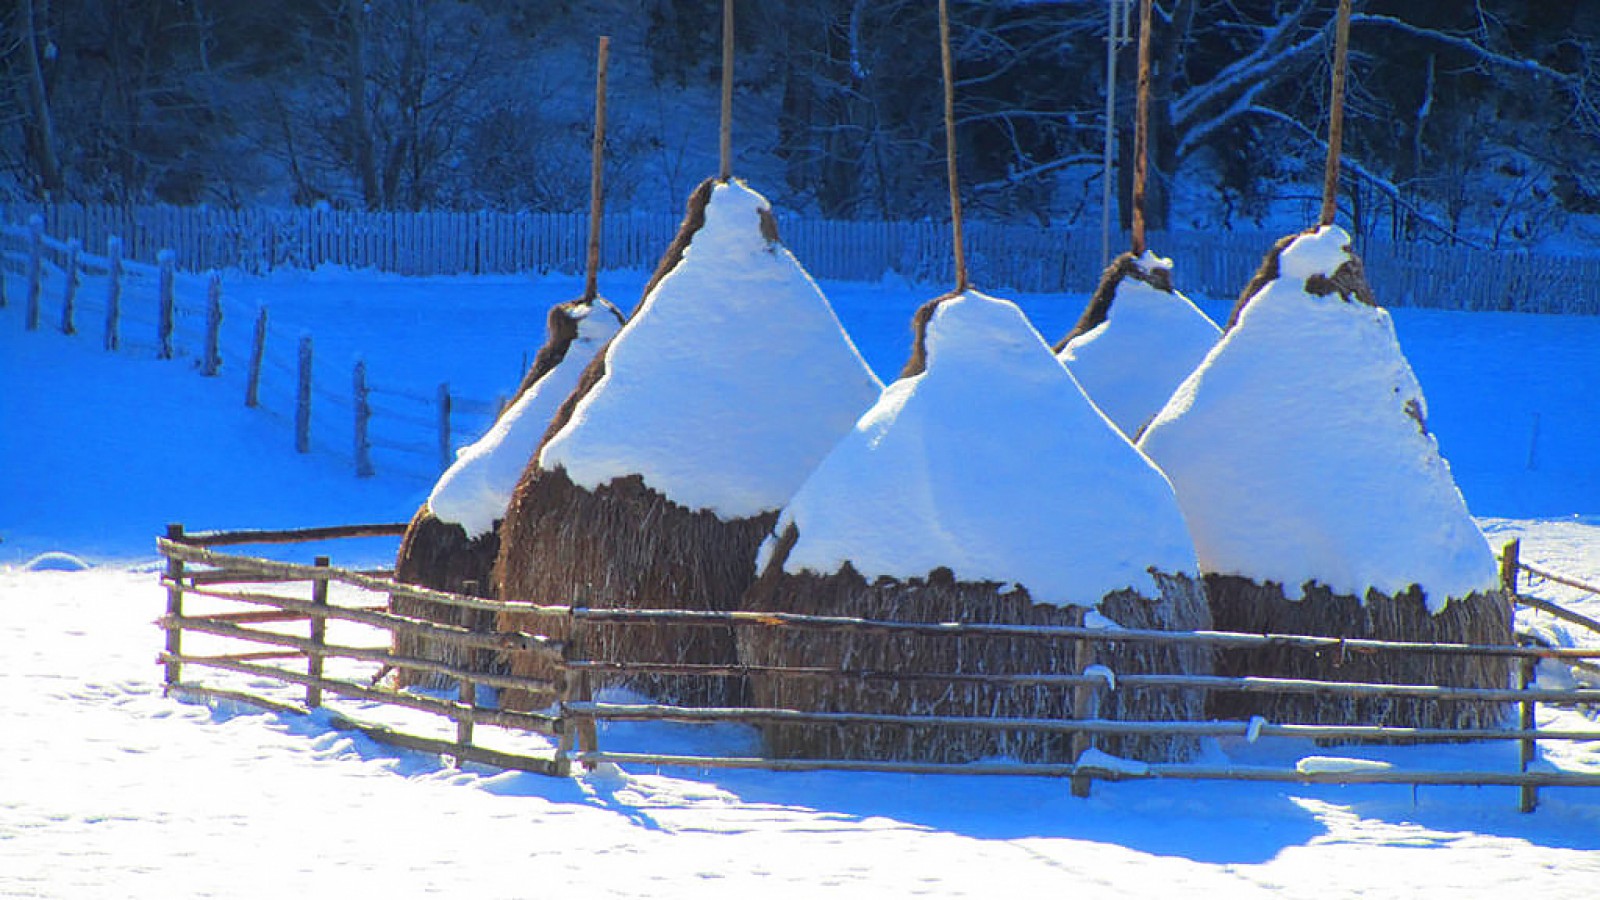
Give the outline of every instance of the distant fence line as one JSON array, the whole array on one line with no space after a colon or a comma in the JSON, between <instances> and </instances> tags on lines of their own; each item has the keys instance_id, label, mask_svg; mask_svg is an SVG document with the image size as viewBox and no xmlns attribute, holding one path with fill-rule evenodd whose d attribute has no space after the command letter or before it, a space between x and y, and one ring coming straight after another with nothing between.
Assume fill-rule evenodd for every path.
<instances>
[{"instance_id":1,"label":"distant fence line","mask_svg":"<svg viewBox=\"0 0 1600 900\"><path fill-rule=\"evenodd\" d=\"M250 272L337 265L417 276L582 271L587 222L577 213L425 212L370 212L313 208L218 208L210 207L5 204L0 215L13 224L40 214L49 234L101 248L112 235L122 238L129 259L153 261L159 249L173 249L180 271L238 268ZM1398 245L1370 240L1359 248L1380 302L1389 306L1600 315L1600 258L1417 244ZM936 221L843 221L792 216L778 212L783 240L816 278L873 282L892 272L917 283L950 279L949 228ZM971 221L966 228L967 253L977 284L992 290L1056 293L1092 291L1102 266L1099 230ZM1278 234L1259 231L1173 232L1153 236L1152 247L1175 260L1178 287L1192 295L1217 299L1232 298L1247 283ZM676 231L677 215L621 211L605 217L601 265L608 269L651 270Z\"/></svg>"},{"instance_id":2,"label":"distant fence line","mask_svg":"<svg viewBox=\"0 0 1600 900\"><path fill-rule=\"evenodd\" d=\"M191 362L200 376L215 377L227 368L244 376L243 404L293 424L293 445L299 453L322 452L352 459L356 475L367 478L379 472L432 479L452 462L461 437L480 434L498 413L506 398L491 401L462 396L443 383L431 390L371 383L365 362L358 359L348 374L314 366L314 338L302 333L297 340L270 328L268 307L246 310L225 302L222 278L213 270L202 279L177 277L173 250L154 251L155 265L126 260L124 243L114 236L106 239L104 256L87 252L77 237L62 240L46 232L41 218L31 218L25 227L0 226L0 307L21 306L23 326L28 331L48 330L96 341L106 351ZM253 328L224 328L224 317L236 323L253 322Z\"/></svg>"}]
</instances>

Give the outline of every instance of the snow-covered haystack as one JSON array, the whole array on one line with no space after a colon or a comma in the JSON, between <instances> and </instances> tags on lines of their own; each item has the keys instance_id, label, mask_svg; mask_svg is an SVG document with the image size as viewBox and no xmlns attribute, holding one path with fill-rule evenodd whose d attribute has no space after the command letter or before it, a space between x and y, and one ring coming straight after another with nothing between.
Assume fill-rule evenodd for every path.
<instances>
[{"instance_id":1,"label":"snow-covered haystack","mask_svg":"<svg viewBox=\"0 0 1600 900\"><path fill-rule=\"evenodd\" d=\"M880 393L881 389L815 284L781 243L766 200L739 182L710 180L695 190L682 226L631 320L589 367L516 487L503 528L498 570L502 598L592 606L732 610L753 578L755 553L783 506L814 466ZM584 630L580 652L589 658L724 664L734 661L733 636L726 630L694 626L641 628L596 626ZM740 682L664 676L631 683L672 702L730 704L743 699ZM504 616L500 627L517 628L516 616ZM532 662L513 656L514 672Z\"/></svg>"},{"instance_id":2,"label":"snow-covered haystack","mask_svg":"<svg viewBox=\"0 0 1600 900\"><path fill-rule=\"evenodd\" d=\"M1171 487L1161 473L1094 406L1015 305L968 290L932 301L916 313L914 353L903 374L817 468L786 508L761 555L762 574L744 602L750 609L911 621L1192 629L1210 626L1195 553ZM1116 672L1209 672L1209 653L1138 643L1103 645L1098 656L1079 655L1072 642L993 637L931 638L773 628L741 632L741 661L750 665L815 666L893 673L1023 674L1080 672L1094 663ZM807 710L1074 718L1073 691L1062 687L868 679L848 682L759 674L751 676L755 704ZM911 759L957 763L997 755L1032 761L1072 760L1071 736L1022 731L948 730L891 726L805 727L777 724L763 731L770 753L790 757ZM1124 719L1198 719L1204 702L1193 692L1120 688L1104 693L1099 715ZM1187 738L1100 738L1102 749L1145 759L1179 759L1195 749Z\"/></svg>"},{"instance_id":3,"label":"snow-covered haystack","mask_svg":"<svg viewBox=\"0 0 1600 900\"><path fill-rule=\"evenodd\" d=\"M1147 252L1143 254L1123 253L1108 266L1077 325L1054 347L1059 359L1067 366L1087 394L1128 438L1135 439L1189 373L1197 366L1221 335L1221 330L1173 286L1171 261Z\"/></svg>"},{"instance_id":4,"label":"snow-covered haystack","mask_svg":"<svg viewBox=\"0 0 1600 900\"><path fill-rule=\"evenodd\" d=\"M1511 614L1489 546L1471 518L1427 424L1424 398L1384 310L1376 306L1346 233L1333 225L1280 240L1236 306L1225 336L1148 427L1139 445L1169 475L1193 534L1218 629L1431 642L1511 644ZM1361 656L1264 650L1223 652L1217 665L1222 673L1490 688L1506 687L1510 671L1506 660L1416 654ZM1355 722L1418 726L1491 724L1504 711L1500 703L1251 694L1215 696L1210 713L1227 717L1258 715L1282 722Z\"/></svg>"},{"instance_id":5,"label":"snow-covered haystack","mask_svg":"<svg viewBox=\"0 0 1600 900\"><path fill-rule=\"evenodd\" d=\"M426 503L415 514L402 541L395 566L396 580L440 590L493 597L492 569L499 550L499 525L518 479L535 452L557 409L572 391L592 357L621 327L623 315L605 299L597 297L558 304L548 313L546 338L511 402L483 437L460 451L457 458L436 483ZM494 614L455 608L409 598L393 597L389 605L394 612L477 630L493 630ZM468 655L454 645L439 645L418 637L396 634L395 652L473 669L503 667L501 662L483 659L483 654ZM401 685L449 686L453 679L402 669L398 677Z\"/></svg>"}]
</instances>

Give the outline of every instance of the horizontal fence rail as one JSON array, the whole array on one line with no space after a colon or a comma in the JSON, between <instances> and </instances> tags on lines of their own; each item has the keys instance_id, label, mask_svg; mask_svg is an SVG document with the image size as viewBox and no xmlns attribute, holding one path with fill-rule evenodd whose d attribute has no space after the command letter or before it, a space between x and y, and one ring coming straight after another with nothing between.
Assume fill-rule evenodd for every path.
<instances>
[{"instance_id":1,"label":"horizontal fence rail","mask_svg":"<svg viewBox=\"0 0 1600 900\"><path fill-rule=\"evenodd\" d=\"M76 238L85 247L102 247L110 236L121 236L130 259L152 260L163 247L175 251L180 270L237 269L260 274L278 268L311 269L330 264L417 276L546 272L582 273L586 257L586 218L570 213L432 212L375 212L306 208L126 207L14 203L0 206L0 213L13 222L40 215L49 234ZM1600 314L1600 258L1410 242L1387 242L1371 238L1358 247L1381 303L1392 306L1582 314ZM916 282L945 282L951 276L948 226L936 221L858 221L803 218L777 213L784 242L816 278L874 282L891 273ZM971 220L965 226L968 257L977 280L996 289L1035 292L1090 292L1103 268L1100 230ZM1153 247L1174 259L1177 287L1194 295L1219 299L1235 296L1248 282L1279 234L1260 231L1177 231L1153 237ZM604 218L601 265L607 269L652 270L677 229L678 215L624 211Z\"/></svg>"},{"instance_id":2,"label":"horizontal fence rail","mask_svg":"<svg viewBox=\"0 0 1600 900\"><path fill-rule=\"evenodd\" d=\"M345 709L332 710L334 724L389 743L457 759L556 775L605 763L721 768L1056 776L1072 779L1075 792L1096 780L1165 779L1344 784L1498 785L1519 787L1523 810L1533 809L1539 787L1600 787L1600 773L1557 771L1537 766L1539 741L1600 741L1600 729L1536 727L1537 704L1600 704L1600 689L1545 689L1529 678L1516 689L1455 688L1432 685L1172 673L1047 672L1006 674L883 671L837 666L717 665L592 658L585 653L584 628L601 624L646 629L691 626L817 633L877 633L937 640L990 636L1071 646L1082 642L1162 644L1173 647L1271 647L1300 652L1474 655L1517 658L1526 668L1542 660L1569 663L1600 659L1600 649L1341 640L1309 636L1009 625L1002 623L923 623L793 614L602 609L486 599L398 583L389 574L336 567L324 556L311 565L263 559L217 549L396 535L406 527L399 523L307 529L188 533L175 524L157 544L165 557L167 685L173 693L260 705L288 713L321 707L323 695L432 714L455 724L455 741L359 719ZM595 684L613 676L663 674L723 678L755 674L812 680L1041 686L1093 692L1180 689L1508 702L1521 709L1515 726L1465 728L1251 721L1150 721L1113 718L1091 711L1068 718L679 705L595 699ZM989 762L955 763L857 759L800 759L606 751L599 747L600 722L728 723L793 727L907 727L1070 735L1307 740L1328 743L1513 742L1522 761L1515 771L1441 771L1401 768L1369 760L1307 757L1291 768L1180 763L1148 763L1085 753L1072 763ZM480 652L533 653L550 664L553 677L536 679L395 652L400 634ZM426 601L446 608L518 614L528 631L476 630L397 613L385 601L395 597ZM237 675L305 690L304 703L181 677L185 667ZM405 669L445 676L457 682L456 698L396 689L384 676ZM547 736L555 745L537 754L482 746L480 727ZM545 711L504 710L481 690L541 690L559 698ZM186 633L262 649L201 653L184 651ZM325 628L336 621L382 641L330 640ZM365 601L331 601L328 586L351 588ZM1505 572L1522 571L1513 544L1504 553ZM188 597L227 608L202 612L185 606ZM346 665L340 672L323 670L329 660ZM282 629L307 627L305 636Z\"/></svg>"}]
</instances>

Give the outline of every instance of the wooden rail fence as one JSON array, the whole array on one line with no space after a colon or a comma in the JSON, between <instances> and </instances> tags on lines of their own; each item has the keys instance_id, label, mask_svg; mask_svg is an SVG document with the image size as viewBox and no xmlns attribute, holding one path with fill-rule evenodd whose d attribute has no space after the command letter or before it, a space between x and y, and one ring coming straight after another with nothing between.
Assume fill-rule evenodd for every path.
<instances>
[{"instance_id":1,"label":"wooden rail fence","mask_svg":"<svg viewBox=\"0 0 1600 900\"><path fill-rule=\"evenodd\" d=\"M401 535L404 523L294 530L188 533L176 524L157 542L167 562L163 580L168 592L163 660L169 691L234 700L292 713L320 708L328 695L432 714L454 724L454 737L423 734L335 710L334 724L395 745L467 761L554 775L606 763L738 768L1060 776L1072 779L1075 791L1086 792L1091 781L1147 778L1311 783L1517 786L1524 811L1535 808L1539 787L1600 786L1600 773L1556 771L1536 765L1540 741L1600 741L1600 729L1539 729L1537 704L1600 704L1600 689L1544 689L1527 676L1516 688L1490 689L1168 673L1117 674L1111 684L1102 673L972 674L908 673L811 666L698 665L588 658L582 634L586 626L755 628L913 635L943 640L980 635L1063 643L1107 641L1214 647L1273 647L1305 652L1476 655L1518 659L1526 672L1543 659L1568 663L1600 660L1600 648L1434 644L1301 636L967 623L914 623L791 614L603 609L492 600L401 584L390 573L337 568L324 556L307 565L241 555L218 548ZM1088 692L1159 687L1166 688L1502 701L1518 704L1515 727L1434 728L1229 721L1126 721L1094 715L1070 719L807 711L779 708L697 707L595 700L592 685L605 676L660 674L740 677L760 672L792 678L1046 685ZM621 721L814 725L820 727L888 725L1058 733L1078 736L1129 735L1311 739L1322 742L1510 741L1520 746L1520 766L1510 771L1429 771L1363 765L1350 768L1281 767L1085 762L1053 764L1004 762L950 764L846 759L786 759L608 751L599 747L599 723ZM477 670L394 652L401 634L478 651L538 653L556 665L557 676L548 680ZM461 609L516 613L538 626L529 632L475 631L389 611L390 597L403 597ZM300 701L182 677L192 668L273 681L303 691ZM456 697L387 687L384 675L400 668L455 678ZM494 702L495 690L554 691L558 702L540 713L503 710ZM535 752L485 746L480 728L544 735L554 744ZM265 649L196 654L186 648L188 634ZM367 642L329 638L329 623L361 633ZM1527 571L1512 544L1504 554L1505 572ZM193 608L188 598L220 606L207 612ZM304 636L283 629L303 625Z\"/></svg>"},{"instance_id":2,"label":"wooden rail fence","mask_svg":"<svg viewBox=\"0 0 1600 900\"><path fill-rule=\"evenodd\" d=\"M222 328L228 312L222 275L208 271L201 286L179 281L175 252L159 250L154 267L123 258L123 242L114 235L105 239L106 255L88 254L77 239L61 240L45 232L43 220L36 216L22 229L0 226L0 308L7 306L7 280L20 275L24 284L24 328L34 332L47 325L68 336L84 333L86 316L103 304L101 346L108 352L140 352L161 360L191 358L202 377L217 377L237 359L244 376L244 406L283 413L293 426L293 443L298 452L328 451L348 454L358 477L372 477L381 467L433 477L453 463L456 440L484 432L503 404L462 396L445 383L425 392L373 384L361 359L353 364L349 392L328 386L327 375L316 375L314 338L302 334L291 357L282 338L271 339L268 307L256 309L249 348L225 346ZM293 387L264 403L261 388L264 370L278 384ZM351 443L325 441L322 435L347 422ZM384 463L375 462L375 450L384 452ZM140 341L130 324L147 337ZM375 406L374 394L386 402Z\"/></svg>"}]
</instances>

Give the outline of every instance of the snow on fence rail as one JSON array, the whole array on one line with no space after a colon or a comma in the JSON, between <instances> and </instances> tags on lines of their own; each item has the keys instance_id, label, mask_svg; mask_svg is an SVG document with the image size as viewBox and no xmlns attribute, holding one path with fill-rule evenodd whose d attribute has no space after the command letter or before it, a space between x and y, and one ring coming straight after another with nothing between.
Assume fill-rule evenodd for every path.
<instances>
[{"instance_id":1,"label":"snow on fence rail","mask_svg":"<svg viewBox=\"0 0 1600 900\"><path fill-rule=\"evenodd\" d=\"M416 275L548 272L581 273L585 260L586 219L577 213L370 212L311 208L245 208L8 204L0 209L9 222L40 214L49 233L75 237L88 247L102 247L110 235L123 235L129 258L151 260L161 248L174 249L185 271L237 268L252 272L336 265ZM1600 315L1600 258L1385 241L1372 236L1359 247L1381 301L1385 305ZM940 221L828 221L778 212L783 239L816 278L875 282L891 271L913 281L949 281L949 228ZM966 223L967 255L978 282L997 290L1086 293L1093 290L1103 264L1099 230L976 221ZM1192 295L1220 299L1238 295L1278 235L1261 231L1173 232L1154 236L1152 246L1174 258L1179 287ZM651 271L676 230L677 215L630 212L607 215L603 224L602 268Z\"/></svg>"},{"instance_id":2,"label":"snow on fence rail","mask_svg":"<svg viewBox=\"0 0 1600 900\"><path fill-rule=\"evenodd\" d=\"M157 249L153 266L126 257L124 241L114 235L104 238L105 256L88 253L78 239L63 240L50 235L37 215L23 227L0 226L0 309L15 297L23 304L23 325L27 330L52 329L66 335L98 336L102 349L168 360L187 360L203 376L218 377L226 366L243 374L243 405L293 423L294 446L300 453L327 452L351 458L357 476L370 477L381 469L432 479L453 461L457 437L481 433L499 411L499 404L454 394L446 382L427 392L380 385L369 380L365 362L357 360L348 378L318 375L313 337L302 334L294 344L271 331L268 307L244 311L227 306L222 278L214 269L198 279L180 277L175 252ZM248 334L224 332L224 321L237 316L254 323Z\"/></svg>"},{"instance_id":3,"label":"snow on fence rail","mask_svg":"<svg viewBox=\"0 0 1600 900\"><path fill-rule=\"evenodd\" d=\"M564 777L574 764L629 763L696 767L1060 776L1072 779L1074 792L1086 794L1092 781L1146 778L1348 784L1504 785L1520 787L1520 807L1531 812L1541 786L1600 786L1600 773L1559 771L1537 765L1539 741L1600 741L1600 729L1540 729L1535 713L1538 704L1600 703L1600 689L1541 689L1531 674L1539 660L1570 662L1600 658L1600 649L1435 644L1217 632L1173 632L995 624L916 623L791 614L600 609L491 600L398 583L387 573L334 568L324 556L308 566L223 552L217 547L292 543L404 533L404 523L300 530L187 533L177 524L157 543L166 559L166 682L169 692L237 701L299 714L322 706L324 693L360 702L357 714L346 705L331 713L336 728L355 730L395 745L470 761ZM628 623L641 627L703 625L720 627L897 633L943 640L997 633L1019 640L1066 643L1135 641L1208 646L1269 646L1299 653L1347 649L1362 653L1486 655L1519 659L1523 673L1518 687L1495 690L1299 679L1152 674L1048 673L1007 675L865 672L829 667L658 664L585 658L583 625ZM590 684L595 676L664 673L739 678L758 670L764 674L807 679L1010 683L1070 688L1088 710L1102 691L1145 687L1501 700L1518 704L1515 727L1435 728L1224 721L1135 721L1104 718L1099 712L1073 719L803 711L783 708L709 708L595 701ZM1045 764L993 761L959 764L847 759L784 759L602 750L596 725L603 721L780 723L820 727L882 725L1048 732L1080 736L1145 734L1364 742L1511 741L1520 747L1518 768L1511 771L1411 770L1360 760L1310 757L1291 768L1200 764L1145 764L1088 753L1076 763ZM395 653L399 634L484 652L525 651L543 654L558 672L551 680L479 671ZM398 595L454 608L511 612L542 625L543 633L477 631L393 613L382 600ZM383 677L397 668L445 674L460 685L455 697L386 688ZM542 713L502 711L478 688L554 691L559 701ZM370 720L388 707L430 713L455 724L454 738ZM531 732L554 740L533 750L484 746L482 727L496 734ZM183 679L185 666L246 677L243 687ZM186 649L188 634L224 641L231 652L197 653ZM366 643L328 639L331 622L357 629ZM263 680L305 692L303 697L264 695ZM234 605L203 612L191 609L189 597ZM1517 549L1511 545L1503 561L1514 588ZM306 623L306 638L280 630L285 623ZM334 603L330 583L354 589ZM266 651L238 651L239 644L270 646Z\"/></svg>"}]
</instances>

